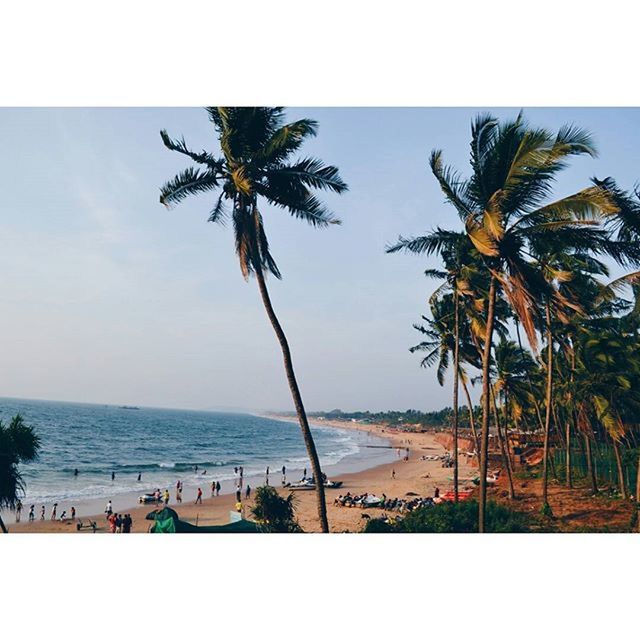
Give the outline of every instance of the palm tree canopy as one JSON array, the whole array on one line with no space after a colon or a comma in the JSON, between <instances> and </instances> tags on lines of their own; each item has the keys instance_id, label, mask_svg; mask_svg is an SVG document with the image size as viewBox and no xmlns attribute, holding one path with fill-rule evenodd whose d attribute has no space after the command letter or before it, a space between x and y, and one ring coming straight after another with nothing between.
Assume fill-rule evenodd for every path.
<instances>
[{"instance_id":1,"label":"palm tree canopy","mask_svg":"<svg viewBox=\"0 0 640 640\"><path fill-rule=\"evenodd\" d=\"M444 164L441 150L433 151L430 158L430 167L439 184L447 202L453 206L465 227L466 234L491 273L499 282L506 298L525 329L532 347L536 349L535 319L541 299L558 298L557 291L530 260L543 248L561 243L565 250L588 251L595 254L608 252L611 244L608 233L599 227L599 218L616 215L621 205L613 196L609 185L594 182L583 190L554 201L549 201L557 174L566 167L569 157L583 155L596 156L596 151L591 136L585 131L570 125L562 127L555 134L545 129L531 127L521 114L514 120L501 122L486 113L477 117L471 126L471 175L468 179ZM434 251L450 232L439 229L428 237L401 239L391 250L402 248L418 252Z\"/></svg>"},{"instance_id":2,"label":"palm tree canopy","mask_svg":"<svg viewBox=\"0 0 640 640\"><path fill-rule=\"evenodd\" d=\"M14 508L16 504L24 495L24 483L18 467L20 463L30 462L37 458L40 447L40 440L32 428L26 425L21 415L17 413L6 427L0 420L0 508Z\"/></svg>"},{"instance_id":3,"label":"palm tree canopy","mask_svg":"<svg viewBox=\"0 0 640 640\"><path fill-rule=\"evenodd\" d=\"M292 215L318 227L341 223L315 194L313 190L325 190L341 194L349 188L340 176L337 168L312 157L294 158L306 139L316 135L318 126L315 121L306 118L286 124L284 109L280 107L207 107L206 111L219 139L221 155L217 156L207 151L196 152L189 149L183 139L177 140L171 138L165 130L160 133L166 148L187 156L199 166L186 168L161 188L160 202L169 207L179 203L188 196L211 192L219 192L208 219L212 222L222 222L230 215L233 221L236 248L242 273L245 278L257 269L270 272L280 279L281 274L269 250L269 246L257 200L261 197L269 204L286 210Z\"/></svg>"}]
</instances>

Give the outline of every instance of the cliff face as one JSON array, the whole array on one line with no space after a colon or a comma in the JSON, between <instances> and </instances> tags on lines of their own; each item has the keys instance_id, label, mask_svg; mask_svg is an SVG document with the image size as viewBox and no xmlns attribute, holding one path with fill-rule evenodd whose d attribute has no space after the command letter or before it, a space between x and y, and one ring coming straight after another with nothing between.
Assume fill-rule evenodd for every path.
<instances>
[{"instance_id":1,"label":"cliff face","mask_svg":"<svg viewBox=\"0 0 640 640\"><path fill-rule=\"evenodd\" d=\"M474 445L473 438L469 436L458 436L458 445L459 451L469 453L473 452L475 448ZM438 433L434 439L448 451L452 451L453 447L453 438L452 434L446 433Z\"/></svg>"}]
</instances>

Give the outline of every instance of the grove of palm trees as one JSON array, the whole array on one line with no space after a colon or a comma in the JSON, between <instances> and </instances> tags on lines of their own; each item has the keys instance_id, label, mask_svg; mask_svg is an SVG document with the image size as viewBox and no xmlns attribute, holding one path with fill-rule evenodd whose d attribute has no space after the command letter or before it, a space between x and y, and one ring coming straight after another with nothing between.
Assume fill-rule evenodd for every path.
<instances>
[{"instance_id":1,"label":"grove of palm trees","mask_svg":"<svg viewBox=\"0 0 640 640\"><path fill-rule=\"evenodd\" d=\"M426 339L411 349L425 354L422 366L438 365L438 382L445 384L445 370L451 365L455 469L458 465L458 388L461 383L467 395L471 429L480 461L478 531L484 532L489 464L493 449L506 476L509 500L518 501L514 480L514 460L527 456L526 447L540 450L542 516L554 517L548 499L550 476L570 488L586 482L594 495L605 485L622 499L640 499L639 451L640 369L639 279L640 251L640 198L617 184L614 177L595 178L574 194L554 200L554 193L572 157L597 155L591 134L570 124L554 132L532 126L521 113L515 120L502 122L485 113L472 122L469 177L444 163L442 150L433 151L428 164L452 213L451 227L431 229L424 235L400 239L386 249L440 258L442 269L428 269L424 275L445 280L429 297L430 314L416 328ZM475 379L481 387L480 405L475 411L467 390ZM453 474L457 501L459 475ZM490 434L498 443L490 447ZM428 228L429 211L424 212Z\"/></svg>"}]
</instances>

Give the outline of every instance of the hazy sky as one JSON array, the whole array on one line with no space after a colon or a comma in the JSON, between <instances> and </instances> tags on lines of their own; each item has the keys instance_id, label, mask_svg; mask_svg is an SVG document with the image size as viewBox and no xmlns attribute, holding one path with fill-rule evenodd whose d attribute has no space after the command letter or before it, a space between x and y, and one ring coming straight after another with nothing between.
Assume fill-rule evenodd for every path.
<instances>
[{"instance_id":1,"label":"hazy sky","mask_svg":"<svg viewBox=\"0 0 640 640\"><path fill-rule=\"evenodd\" d=\"M182 134L193 148L217 148L213 130L201 109L0 109L0 173L4 182L0 238L1 351L0 396L193 408L290 409L291 405L278 346L259 299L255 281L244 283L234 252L231 228L205 223L214 196L202 196L168 211L158 203L159 186L189 162L164 148L158 133L163 127L176 137ZM271 246L285 279L269 281L274 305L288 335L305 402L309 409L436 409L450 403L449 389L438 387L433 371L419 369L419 357L407 351L419 338L411 326L426 310L426 299L435 286L421 275L430 261L413 256L384 254L384 246L401 235L419 234L437 225L458 226L457 215L445 204L426 163L431 148L443 148L446 159L467 173L470 120L480 109L288 109L289 119L309 116L320 121L319 136L303 150L339 167L351 191L328 199L344 225L318 231L280 211L262 207ZM571 121L593 131L600 153L599 159L578 159L560 178L556 195L564 195L584 186L590 176L615 176L628 189L640 178L640 109L530 109L525 112L532 123L554 128ZM515 115L516 109L493 109L496 116Z\"/></svg>"}]
</instances>

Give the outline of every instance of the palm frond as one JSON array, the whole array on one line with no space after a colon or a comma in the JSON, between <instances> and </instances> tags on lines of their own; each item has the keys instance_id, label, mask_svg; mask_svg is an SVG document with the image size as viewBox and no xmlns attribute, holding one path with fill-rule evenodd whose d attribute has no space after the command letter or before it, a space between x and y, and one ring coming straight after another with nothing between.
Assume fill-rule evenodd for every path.
<instances>
[{"instance_id":1,"label":"palm frond","mask_svg":"<svg viewBox=\"0 0 640 640\"><path fill-rule=\"evenodd\" d=\"M164 184L161 189L160 202L167 207L179 203L187 197L191 195L196 195L208 192L219 186L219 179L217 173L211 169L202 170L200 169L189 167L177 175L171 180Z\"/></svg>"}]
</instances>

